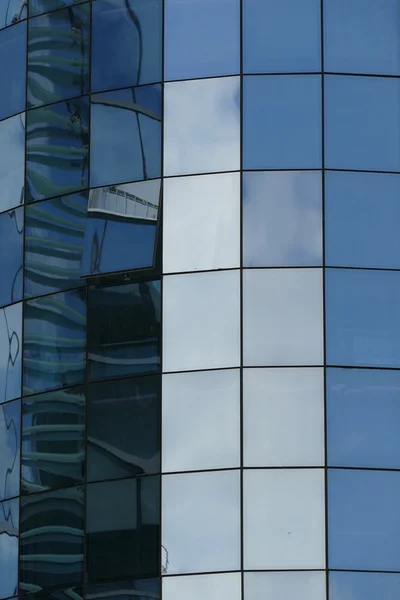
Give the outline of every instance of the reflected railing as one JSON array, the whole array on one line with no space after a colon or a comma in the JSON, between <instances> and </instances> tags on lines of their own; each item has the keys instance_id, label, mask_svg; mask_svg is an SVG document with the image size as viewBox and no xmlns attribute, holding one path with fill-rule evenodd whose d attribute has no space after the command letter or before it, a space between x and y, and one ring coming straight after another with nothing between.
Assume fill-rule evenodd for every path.
<instances>
[{"instance_id":1,"label":"reflected railing","mask_svg":"<svg viewBox=\"0 0 400 600\"><path fill-rule=\"evenodd\" d=\"M98 189L91 190L88 206L88 213L103 213L108 215L112 215L129 219L141 220L154 222L157 221L158 211L158 206L151 202L117 187L112 186Z\"/></svg>"}]
</instances>

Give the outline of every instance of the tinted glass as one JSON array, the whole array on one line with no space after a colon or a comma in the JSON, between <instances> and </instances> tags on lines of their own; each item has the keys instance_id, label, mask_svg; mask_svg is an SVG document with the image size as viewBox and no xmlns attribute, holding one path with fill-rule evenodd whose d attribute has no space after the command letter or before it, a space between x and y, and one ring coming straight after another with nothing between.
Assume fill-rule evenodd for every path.
<instances>
[{"instance_id":1,"label":"tinted glass","mask_svg":"<svg viewBox=\"0 0 400 600\"><path fill-rule=\"evenodd\" d=\"M84 283L80 280L87 207L87 192L62 197L26 206L25 259L25 297L40 295L69 288L78 287Z\"/></svg>"},{"instance_id":2,"label":"tinted glass","mask_svg":"<svg viewBox=\"0 0 400 600\"><path fill-rule=\"evenodd\" d=\"M328 518L329 567L339 569L400 571L399 541L400 533L400 517L398 509L400 498L400 472L389 471L349 470L331 469L328 476Z\"/></svg>"},{"instance_id":3,"label":"tinted glass","mask_svg":"<svg viewBox=\"0 0 400 600\"><path fill-rule=\"evenodd\" d=\"M55 388L68 387L82 382L85 374L86 322L86 304L84 291L74 291L61 293L30 301L26 303L24 313L24 393L30 393L44 391Z\"/></svg>"},{"instance_id":4,"label":"tinted glass","mask_svg":"<svg viewBox=\"0 0 400 600\"><path fill-rule=\"evenodd\" d=\"M86 586L85 593L86 600L97 600L100 594L102 598L116 600L126 600L132 596L137 600L160 600L160 580L156 578L149 578L147 579L140 579L125 581L118 581L100 584L90 584Z\"/></svg>"},{"instance_id":5,"label":"tinted glass","mask_svg":"<svg viewBox=\"0 0 400 600\"><path fill-rule=\"evenodd\" d=\"M243 180L243 262L245 267L268 266L306 266L322 264L322 195L321 174L317 172L283 172L259 172L245 173Z\"/></svg>"},{"instance_id":6,"label":"tinted glass","mask_svg":"<svg viewBox=\"0 0 400 600\"><path fill-rule=\"evenodd\" d=\"M8 2L1 2L0 7L0 28L16 23L20 20L27 17L27 4L26 0L11 0Z\"/></svg>"},{"instance_id":7,"label":"tinted glass","mask_svg":"<svg viewBox=\"0 0 400 600\"><path fill-rule=\"evenodd\" d=\"M56 10L63 7L70 6L81 3L83 0L29 0L29 15L31 16L51 11Z\"/></svg>"},{"instance_id":8,"label":"tinted glass","mask_svg":"<svg viewBox=\"0 0 400 600\"><path fill-rule=\"evenodd\" d=\"M27 112L27 200L28 202L68 193L88 187L88 101L86 97L45 107Z\"/></svg>"},{"instance_id":9,"label":"tinted glass","mask_svg":"<svg viewBox=\"0 0 400 600\"><path fill-rule=\"evenodd\" d=\"M160 472L160 394L161 382L159 376L112 381L88 385L88 453L87 464L89 481L130 477L150 473Z\"/></svg>"},{"instance_id":10,"label":"tinted glass","mask_svg":"<svg viewBox=\"0 0 400 600\"><path fill-rule=\"evenodd\" d=\"M17 594L18 584L18 539L19 517L19 499L0 502L0 598L5 598Z\"/></svg>"},{"instance_id":11,"label":"tinted glass","mask_svg":"<svg viewBox=\"0 0 400 600\"><path fill-rule=\"evenodd\" d=\"M338 269L327 269L326 274L326 323L327 365L400 367L400 311L399 307L400 293L400 272Z\"/></svg>"},{"instance_id":12,"label":"tinted glass","mask_svg":"<svg viewBox=\"0 0 400 600\"><path fill-rule=\"evenodd\" d=\"M175 577L167 577L163 578L163 600L169 600L203 600L207 597L207 600L241 600L241 577L240 573L211 574L195 576L195 575Z\"/></svg>"},{"instance_id":13,"label":"tinted glass","mask_svg":"<svg viewBox=\"0 0 400 600\"><path fill-rule=\"evenodd\" d=\"M21 207L0 215L0 269L1 275L0 298L0 305L4 305L17 302L22 299L22 273L23 251L24 227L24 209Z\"/></svg>"},{"instance_id":14,"label":"tinted glass","mask_svg":"<svg viewBox=\"0 0 400 600\"><path fill-rule=\"evenodd\" d=\"M152 85L115 91L92 96L91 121L91 185L95 186L134 180L140 180L161 177L161 85Z\"/></svg>"},{"instance_id":15,"label":"tinted glass","mask_svg":"<svg viewBox=\"0 0 400 600\"><path fill-rule=\"evenodd\" d=\"M20 441L21 419L21 404L20 399L0 405L0 500L7 499L19 495L20 487L19 475L20 465Z\"/></svg>"},{"instance_id":16,"label":"tinted glass","mask_svg":"<svg viewBox=\"0 0 400 600\"><path fill-rule=\"evenodd\" d=\"M325 236L326 264L334 266L353 266L375 268L400 268L400 241L397 224L400 219L400 176L396 175L375 173L326 172L325 179Z\"/></svg>"},{"instance_id":17,"label":"tinted glass","mask_svg":"<svg viewBox=\"0 0 400 600\"><path fill-rule=\"evenodd\" d=\"M321 77L314 75L298 76L257 76L244 78L243 103L243 160L245 169L315 169L321 167Z\"/></svg>"},{"instance_id":18,"label":"tinted glass","mask_svg":"<svg viewBox=\"0 0 400 600\"><path fill-rule=\"evenodd\" d=\"M25 107L26 79L26 21L15 26L5 29L0 32L0 70L1 74L0 83L0 119L24 111Z\"/></svg>"},{"instance_id":19,"label":"tinted glass","mask_svg":"<svg viewBox=\"0 0 400 600\"><path fill-rule=\"evenodd\" d=\"M153 266L157 238L159 206L160 202L160 179L143 182L99 188L90 191L87 215L85 226L85 244L82 265L82 275L90 275L118 271L148 268Z\"/></svg>"},{"instance_id":20,"label":"tinted glass","mask_svg":"<svg viewBox=\"0 0 400 600\"><path fill-rule=\"evenodd\" d=\"M154 476L120 481L91 484L87 486L87 515L86 519L87 544L86 568L89 582L104 581L131 576L157 576L159 571L160 525L160 477Z\"/></svg>"},{"instance_id":21,"label":"tinted glass","mask_svg":"<svg viewBox=\"0 0 400 600\"><path fill-rule=\"evenodd\" d=\"M258 600L264 597L272 600L325 600L326 596L326 577L325 573L319 572L303 572L299 571L295 572L284 572L254 573L247 573L244 575L245 579L244 596L244 600ZM340 600L351 600L349 599L341 598Z\"/></svg>"},{"instance_id":22,"label":"tinted glass","mask_svg":"<svg viewBox=\"0 0 400 600\"><path fill-rule=\"evenodd\" d=\"M21 396L21 366L22 344L22 303L12 305L0 310L0 401L3 402Z\"/></svg>"},{"instance_id":23,"label":"tinted glass","mask_svg":"<svg viewBox=\"0 0 400 600\"><path fill-rule=\"evenodd\" d=\"M398 134L400 127L400 79L390 78L339 76L330 75L325 77L325 159L327 168L388 171L400 171L400 138Z\"/></svg>"},{"instance_id":24,"label":"tinted glass","mask_svg":"<svg viewBox=\"0 0 400 600\"><path fill-rule=\"evenodd\" d=\"M36 593L31 593L29 596L30 599L35 600L83 600L83 589L79 587L72 586L67 588L55 590L51 591L47 590L44 593L43 590ZM21 590L25 588L29 592L33 587L29 585L23 584L19 586Z\"/></svg>"},{"instance_id":25,"label":"tinted glass","mask_svg":"<svg viewBox=\"0 0 400 600\"><path fill-rule=\"evenodd\" d=\"M161 81L162 41L162 0L137 0L133 3L129 3L124 0L94 0L92 8L92 91L96 92Z\"/></svg>"},{"instance_id":26,"label":"tinted glass","mask_svg":"<svg viewBox=\"0 0 400 600\"><path fill-rule=\"evenodd\" d=\"M21 499L20 544L20 573L21 589L25 591L34 589L38 592L42 589L66 586L81 582L83 571L84 502L84 494L82 486L61 490L36 494Z\"/></svg>"},{"instance_id":27,"label":"tinted glass","mask_svg":"<svg viewBox=\"0 0 400 600\"><path fill-rule=\"evenodd\" d=\"M164 90L164 175L191 174L235 170L240 169L240 78L220 78L196 81L190 81L166 84Z\"/></svg>"},{"instance_id":28,"label":"tinted glass","mask_svg":"<svg viewBox=\"0 0 400 600\"><path fill-rule=\"evenodd\" d=\"M192 0L188 1L176 0L165 0L165 76L166 80L197 78L236 74L240 73L240 0Z\"/></svg>"},{"instance_id":29,"label":"tinted glass","mask_svg":"<svg viewBox=\"0 0 400 600\"><path fill-rule=\"evenodd\" d=\"M29 20L28 41L28 107L51 103L86 94L89 90L89 77L88 73L89 59L89 35L90 3L54 12Z\"/></svg>"},{"instance_id":30,"label":"tinted glass","mask_svg":"<svg viewBox=\"0 0 400 600\"><path fill-rule=\"evenodd\" d=\"M380 2L373 0L324 0L324 39L325 47L324 52L325 70L336 72L400 75L400 57L399 53L400 37L400 6L397 0L387 0Z\"/></svg>"},{"instance_id":31,"label":"tinted glass","mask_svg":"<svg viewBox=\"0 0 400 600\"><path fill-rule=\"evenodd\" d=\"M160 324L161 302L161 287L159 281L152 281L105 288L92 287L89 291L88 356L89 378L93 380L132 374L148 373L158 371L160 367Z\"/></svg>"},{"instance_id":32,"label":"tinted glass","mask_svg":"<svg viewBox=\"0 0 400 600\"><path fill-rule=\"evenodd\" d=\"M24 196L25 146L25 115L21 114L0 122L0 148L6 149L2 154L2 159L0 163L0 179L1 183L0 212L23 203Z\"/></svg>"},{"instance_id":33,"label":"tinted glass","mask_svg":"<svg viewBox=\"0 0 400 600\"><path fill-rule=\"evenodd\" d=\"M294 72L321 71L320 48L320 0L278 0L244 0L243 4L244 52L244 73Z\"/></svg>"},{"instance_id":34,"label":"tinted glass","mask_svg":"<svg viewBox=\"0 0 400 600\"><path fill-rule=\"evenodd\" d=\"M400 594L400 575L388 573L372 573L330 572L329 577L329 596L330 600L345 600L348 598L352 600L391 600L397 598Z\"/></svg>"},{"instance_id":35,"label":"tinted glass","mask_svg":"<svg viewBox=\"0 0 400 600\"><path fill-rule=\"evenodd\" d=\"M23 399L22 444L22 488L24 492L32 492L43 491L54 488L66 487L83 481L85 452L85 398L84 389L80 387L62 391L56 391Z\"/></svg>"}]
</instances>

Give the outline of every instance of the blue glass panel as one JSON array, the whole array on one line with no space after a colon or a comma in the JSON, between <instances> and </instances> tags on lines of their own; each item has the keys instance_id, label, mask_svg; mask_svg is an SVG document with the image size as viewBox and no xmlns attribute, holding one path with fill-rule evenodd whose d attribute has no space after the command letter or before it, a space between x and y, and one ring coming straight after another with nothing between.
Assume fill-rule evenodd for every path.
<instances>
[{"instance_id":1,"label":"blue glass panel","mask_svg":"<svg viewBox=\"0 0 400 600\"><path fill-rule=\"evenodd\" d=\"M325 179L325 236L326 264L333 266L351 266L375 268L400 268L400 238L397 224L400 222L400 176L391 174L342 172L326 172Z\"/></svg>"},{"instance_id":2,"label":"blue glass panel","mask_svg":"<svg viewBox=\"0 0 400 600\"><path fill-rule=\"evenodd\" d=\"M51 103L89 93L89 77L88 73L89 57L89 37L90 3L58 11L29 20L28 41L28 107Z\"/></svg>"},{"instance_id":3,"label":"blue glass panel","mask_svg":"<svg viewBox=\"0 0 400 600\"><path fill-rule=\"evenodd\" d=\"M329 600L394 600L400 596L400 575L392 573L374 573L340 572L330 572L329 577Z\"/></svg>"},{"instance_id":4,"label":"blue glass panel","mask_svg":"<svg viewBox=\"0 0 400 600\"><path fill-rule=\"evenodd\" d=\"M82 382L85 374L86 307L84 290L65 292L26 302L24 316L24 393L30 393L44 391L51 389L72 386Z\"/></svg>"},{"instance_id":5,"label":"blue glass panel","mask_svg":"<svg viewBox=\"0 0 400 600\"><path fill-rule=\"evenodd\" d=\"M326 168L365 170L400 171L400 109L400 79L391 78L344 76L329 75L325 77L325 156Z\"/></svg>"},{"instance_id":6,"label":"blue glass panel","mask_svg":"<svg viewBox=\"0 0 400 600\"><path fill-rule=\"evenodd\" d=\"M2 28L15 23L27 17L27 4L26 0L7 0L7 2L3 0L0 4L0 28Z\"/></svg>"},{"instance_id":7,"label":"blue glass panel","mask_svg":"<svg viewBox=\"0 0 400 600\"><path fill-rule=\"evenodd\" d=\"M400 437L398 433L398 423L400 423L400 371L357 369L338 369L327 369L327 421L328 465L333 466L383 468L400 469Z\"/></svg>"},{"instance_id":8,"label":"blue glass panel","mask_svg":"<svg viewBox=\"0 0 400 600\"><path fill-rule=\"evenodd\" d=\"M0 148L1 152L0 171L1 190L0 201L0 212L4 211L8 209L23 203L24 193L25 161L25 114L20 114L0 122Z\"/></svg>"},{"instance_id":9,"label":"blue glass panel","mask_svg":"<svg viewBox=\"0 0 400 600\"><path fill-rule=\"evenodd\" d=\"M1 275L0 298L0 306L16 302L22 299L22 280L23 246L24 222L24 209L21 207L0 215L0 271Z\"/></svg>"},{"instance_id":10,"label":"blue glass panel","mask_svg":"<svg viewBox=\"0 0 400 600\"><path fill-rule=\"evenodd\" d=\"M160 85L154 85L109 92L104 94L92 96L91 123L91 186L97 186L128 181L160 177L161 171L161 102L162 94Z\"/></svg>"},{"instance_id":11,"label":"blue glass panel","mask_svg":"<svg viewBox=\"0 0 400 600\"><path fill-rule=\"evenodd\" d=\"M326 269L326 328L327 364L345 366L367 366L400 367L400 272L352 270L348 269Z\"/></svg>"},{"instance_id":12,"label":"blue glass panel","mask_svg":"<svg viewBox=\"0 0 400 600\"><path fill-rule=\"evenodd\" d=\"M17 400L0 405L0 500L11 498L19 495L20 487L19 475L20 469L20 441L21 419L21 400Z\"/></svg>"},{"instance_id":13,"label":"blue glass panel","mask_svg":"<svg viewBox=\"0 0 400 600\"><path fill-rule=\"evenodd\" d=\"M312 75L297 76L253 76L244 78L243 105L243 160L245 169L321 168L321 77Z\"/></svg>"},{"instance_id":14,"label":"blue glass panel","mask_svg":"<svg viewBox=\"0 0 400 600\"><path fill-rule=\"evenodd\" d=\"M92 8L92 91L94 92L158 82L162 80L162 0L137 0L133 1L119 0L94 0Z\"/></svg>"},{"instance_id":15,"label":"blue glass panel","mask_svg":"<svg viewBox=\"0 0 400 600\"><path fill-rule=\"evenodd\" d=\"M80 278L81 262L83 249L87 207L87 192L62 197L26 206L25 255L25 297L35 296L84 285Z\"/></svg>"},{"instance_id":16,"label":"blue glass panel","mask_svg":"<svg viewBox=\"0 0 400 600\"><path fill-rule=\"evenodd\" d=\"M400 56L399 52L400 40L400 5L398 0L324 0L324 52L325 70L333 72L377 74L400 75Z\"/></svg>"},{"instance_id":17,"label":"blue glass panel","mask_svg":"<svg viewBox=\"0 0 400 600\"><path fill-rule=\"evenodd\" d=\"M349 470L329 470L328 481L328 516L329 568L339 569L400 571L400 514L398 509L400 501L400 472L393 471Z\"/></svg>"},{"instance_id":18,"label":"blue glass panel","mask_svg":"<svg viewBox=\"0 0 400 600\"><path fill-rule=\"evenodd\" d=\"M88 187L88 125L89 111L87 98L82 98L28 111L27 118L27 202L70 193Z\"/></svg>"},{"instance_id":19,"label":"blue glass panel","mask_svg":"<svg viewBox=\"0 0 400 600\"><path fill-rule=\"evenodd\" d=\"M240 0L192 0L188 1L176 0L166 0L165 5L165 80L172 80L208 77L236 74L240 73Z\"/></svg>"},{"instance_id":20,"label":"blue glass panel","mask_svg":"<svg viewBox=\"0 0 400 600\"><path fill-rule=\"evenodd\" d=\"M4 402L21 396L21 365L22 343L22 302L0 309L0 402Z\"/></svg>"},{"instance_id":21,"label":"blue glass panel","mask_svg":"<svg viewBox=\"0 0 400 600\"><path fill-rule=\"evenodd\" d=\"M1 75L0 80L0 119L2 119L25 110L26 78L26 21L11 27L0 31L0 71Z\"/></svg>"},{"instance_id":22,"label":"blue glass panel","mask_svg":"<svg viewBox=\"0 0 400 600\"><path fill-rule=\"evenodd\" d=\"M18 539L19 517L19 499L13 499L13 500L2 502L0 504L0 598L6 598L17 594L18 584Z\"/></svg>"},{"instance_id":23,"label":"blue glass panel","mask_svg":"<svg viewBox=\"0 0 400 600\"><path fill-rule=\"evenodd\" d=\"M81 3L83 0L29 0L29 15L32 16L40 14L45 13L65 7Z\"/></svg>"},{"instance_id":24,"label":"blue glass panel","mask_svg":"<svg viewBox=\"0 0 400 600\"><path fill-rule=\"evenodd\" d=\"M294 72L321 71L320 42L320 0L264 0L243 0L243 57L245 73Z\"/></svg>"}]
</instances>

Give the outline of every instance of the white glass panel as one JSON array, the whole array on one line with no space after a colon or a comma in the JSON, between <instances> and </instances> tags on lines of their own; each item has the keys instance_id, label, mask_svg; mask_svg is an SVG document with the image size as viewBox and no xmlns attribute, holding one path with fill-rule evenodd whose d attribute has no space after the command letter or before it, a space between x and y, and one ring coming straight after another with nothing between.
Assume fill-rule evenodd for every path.
<instances>
[{"instance_id":1,"label":"white glass panel","mask_svg":"<svg viewBox=\"0 0 400 600\"><path fill-rule=\"evenodd\" d=\"M241 577L240 573L229 573L225 574L215 574L195 576L163 577L163 600L240 600L241 596Z\"/></svg>"},{"instance_id":2,"label":"white glass panel","mask_svg":"<svg viewBox=\"0 0 400 600\"><path fill-rule=\"evenodd\" d=\"M319 572L296 572L245 573L244 600L325 600L326 596L326 577L325 573ZM352 600L346 598L341 600Z\"/></svg>"}]
</instances>

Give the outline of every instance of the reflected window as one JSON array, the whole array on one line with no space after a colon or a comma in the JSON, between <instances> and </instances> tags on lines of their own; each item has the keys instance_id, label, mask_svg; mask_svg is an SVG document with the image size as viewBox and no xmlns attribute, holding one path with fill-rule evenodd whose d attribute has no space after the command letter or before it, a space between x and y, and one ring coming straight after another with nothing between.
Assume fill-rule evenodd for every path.
<instances>
[{"instance_id":1,"label":"reflected window","mask_svg":"<svg viewBox=\"0 0 400 600\"><path fill-rule=\"evenodd\" d=\"M20 114L0 122L0 148L4 149L0 163L0 178L1 184L0 207L0 212L19 205L24 202L25 144L25 114Z\"/></svg>"},{"instance_id":2,"label":"reflected window","mask_svg":"<svg viewBox=\"0 0 400 600\"><path fill-rule=\"evenodd\" d=\"M6 598L17 594L18 588L18 540L19 518L19 501L18 498L0 503L0 546L1 550L0 555L0 598Z\"/></svg>"},{"instance_id":3,"label":"reflected window","mask_svg":"<svg viewBox=\"0 0 400 600\"><path fill-rule=\"evenodd\" d=\"M25 297L37 296L70 288L79 287L85 283L80 279L81 273L81 263L83 251L87 208L87 193L83 192L26 206L25 255Z\"/></svg>"},{"instance_id":4,"label":"reflected window","mask_svg":"<svg viewBox=\"0 0 400 600\"><path fill-rule=\"evenodd\" d=\"M12 27L0 31L0 70L1 74L0 99L0 119L3 119L13 114L19 113L25 110L26 78L26 22L24 22Z\"/></svg>"},{"instance_id":5,"label":"reflected window","mask_svg":"<svg viewBox=\"0 0 400 600\"><path fill-rule=\"evenodd\" d=\"M160 368L160 335L161 301L161 286L159 281L152 281L109 287L90 287L89 292L88 359L89 379L93 380L110 378L119 376L157 372Z\"/></svg>"},{"instance_id":6,"label":"reflected window","mask_svg":"<svg viewBox=\"0 0 400 600\"><path fill-rule=\"evenodd\" d=\"M90 3L81 5L54 12L29 20L28 35L28 90L27 99L29 108L83 95L89 92L89 35Z\"/></svg>"},{"instance_id":7,"label":"reflected window","mask_svg":"<svg viewBox=\"0 0 400 600\"><path fill-rule=\"evenodd\" d=\"M85 375L86 325L86 301L84 289L70 292L64 292L30 301L25 304L24 317L24 390L25 394L72 386L82 382Z\"/></svg>"},{"instance_id":8,"label":"reflected window","mask_svg":"<svg viewBox=\"0 0 400 600\"><path fill-rule=\"evenodd\" d=\"M326 596L326 574L322 572L303 571L285 572L256 572L244 574L244 596L245 600L258 600L263 597L275 600L286 600L290 599L303 600L325 600ZM345 600L344 597L339 600Z\"/></svg>"},{"instance_id":9,"label":"reflected window","mask_svg":"<svg viewBox=\"0 0 400 600\"><path fill-rule=\"evenodd\" d=\"M240 573L217 573L197 576L193 575L176 577L167 577L163 578L162 596L164 600L203 600L207 597L207 600L241 600L241 577Z\"/></svg>"},{"instance_id":10,"label":"reflected window","mask_svg":"<svg viewBox=\"0 0 400 600\"><path fill-rule=\"evenodd\" d=\"M164 175L192 174L236 170L240 169L240 77L229 77L212 79L171 83L166 84L164 90Z\"/></svg>"},{"instance_id":11,"label":"reflected window","mask_svg":"<svg viewBox=\"0 0 400 600\"><path fill-rule=\"evenodd\" d=\"M150 268L154 266L158 229L158 220L161 189L160 180L150 180L150 181L111 186L90 190L87 214L85 225L85 244L81 270L83 276L93 275L118 271Z\"/></svg>"},{"instance_id":12,"label":"reflected window","mask_svg":"<svg viewBox=\"0 0 400 600\"><path fill-rule=\"evenodd\" d=\"M96 600L100 597L106 600L127 600L130 598L137 600L160 600L160 578L147 578L145 579L137 579L125 581L119 581L95 584L89 584L85 586L85 596L86 600Z\"/></svg>"},{"instance_id":13,"label":"reflected window","mask_svg":"<svg viewBox=\"0 0 400 600\"><path fill-rule=\"evenodd\" d=\"M162 566L164 574L190 573L211 571L240 570L240 474L238 470L232 471L219 471L162 476L162 546L164 550L162 554Z\"/></svg>"},{"instance_id":14,"label":"reflected window","mask_svg":"<svg viewBox=\"0 0 400 600\"><path fill-rule=\"evenodd\" d=\"M321 77L316 75L272 76L256 76L244 78L243 101L243 161L245 169L316 169L321 167L322 152L321 147Z\"/></svg>"},{"instance_id":15,"label":"reflected window","mask_svg":"<svg viewBox=\"0 0 400 600\"><path fill-rule=\"evenodd\" d=\"M345 269L327 269L325 274L326 280L326 319L327 365L352 366L400 367L400 313L399 309L400 291L400 272Z\"/></svg>"},{"instance_id":16,"label":"reflected window","mask_svg":"<svg viewBox=\"0 0 400 600\"><path fill-rule=\"evenodd\" d=\"M27 117L27 202L70 193L88 187L88 125L89 111L87 98L81 98L29 111Z\"/></svg>"},{"instance_id":17,"label":"reflected window","mask_svg":"<svg viewBox=\"0 0 400 600\"><path fill-rule=\"evenodd\" d=\"M27 18L28 6L28 0L7 0L7 2L0 2L0 28L3 28L9 25L15 24L19 21Z\"/></svg>"},{"instance_id":18,"label":"reflected window","mask_svg":"<svg viewBox=\"0 0 400 600\"><path fill-rule=\"evenodd\" d=\"M313 266L322 265L322 191L321 172L283 172L255 172L243 174L243 261L245 267L284 266Z\"/></svg>"},{"instance_id":19,"label":"reflected window","mask_svg":"<svg viewBox=\"0 0 400 600\"><path fill-rule=\"evenodd\" d=\"M186 2L179 0L166 0L165 5L165 80L192 79L218 76L239 74L240 70L240 0L215 0L211 1L193 0Z\"/></svg>"},{"instance_id":20,"label":"reflected window","mask_svg":"<svg viewBox=\"0 0 400 600\"><path fill-rule=\"evenodd\" d=\"M162 94L160 85L153 85L115 91L91 96L91 172L90 176L91 186L96 186L135 180L143 180L161 177L161 102Z\"/></svg>"},{"instance_id":21,"label":"reflected window","mask_svg":"<svg viewBox=\"0 0 400 600\"><path fill-rule=\"evenodd\" d=\"M326 167L333 169L344 169L390 171L400 171L400 138L399 134L400 120L399 114L400 80L395 78L343 76L327 75L325 79L325 151Z\"/></svg>"},{"instance_id":22,"label":"reflected window","mask_svg":"<svg viewBox=\"0 0 400 600\"><path fill-rule=\"evenodd\" d=\"M243 25L244 73L272 73L321 71L320 42L320 0L278 0L244 0L243 7Z\"/></svg>"},{"instance_id":23,"label":"reflected window","mask_svg":"<svg viewBox=\"0 0 400 600\"><path fill-rule=\"evenodd\" d=\"M93 0L92 12L92 91L95 92L159 82L162 80L162 0L134 0Z\"/></svg>"},{"instance_id":24,"label":"reflected window","mask_svg":"<svg viewBox=\"0 0 400 600\"><path fill-rule=\"evenodd\" d=\"M84 491L82 487L76 487L54 491L36 494L21 498L20 533L20 590L25 592L34 590L38 592L47 588L60 588L81 583L83 572L84 508Z\"/></svg>"},{"instance_id":25,"label":"reflected window","mask_svg":"<svg viewBox=\"0 0 400 600\"><path fill-rule=\"evenodd\" d=\"M37 492L57 488L66 487L83 482L85 453L85 396L83 387L64 390L60 390L23 399L22 442L22 479L21 483L23 492Z\"/></svg>"},{"instance_id":26,"label":"reflected window","mask_svg":"<svg viewBox=\"0 0 400 600\"><path fill-rule=\"evenodd\" d=\"M391 600L400 596L400 574L384 573L331 572L329 574L329 596L330 600L360 600Z\"/></svg>"},{"instance_id":27,"label":"reflected window","mask_svg":"<svg viewBox=\"0 0 400 600\"><path fill-rule=\"evenodd\" d=\"M22 340L22 302L0 309L0 402L4 402L21 396L21 374Z\"/></svg>"},{"instance_id":28,"label":"reflected window","mask_svg":"<svg viewBox=\"0 0 400 600\"><path fill-rule=\"evenodd\" d=\"M32 16L56 10L61 8L81 3L85 0L24 0L29 2L29 15Z\"/></svg>"},{"instance_id":29,"label":"reflected window","mask_svg":"<svg viewBox=\"0 0 400 600\"><path fill-rule=\"evenodd\" d=\"M86 507L87 511L86 520L87 541L86 550L86 565L88 582L104 581L132 576L154 577L159 574L160 561L159 557L160 541L160 476L154 476L126 480L91 484L87 486Z\"/></svg>"},{"instance_id":30,"label":"reflected window","mask_svg":"<svg viewBox=\"0 0 400 600\"><path fill-rule=\"evenodd\" d=\"M20 445L21 413L21 401L18 400L0 405L0 500L11 498L19 495L20 491L19 470L20 472Z\"/></svg>"},{"instance_id":31,"label":"reflected window","mask_svg":"<svg viewBox=\"0 0 400 600\"><path fill-rule=\"evenodd\" d=\"M0 298L0 306L17 302L22 299L22 288L23 272L22 274L24 231L24 209L21 207L11 211L0 214L0 271L1 275Z\"/></svg>"}]
</instances>

